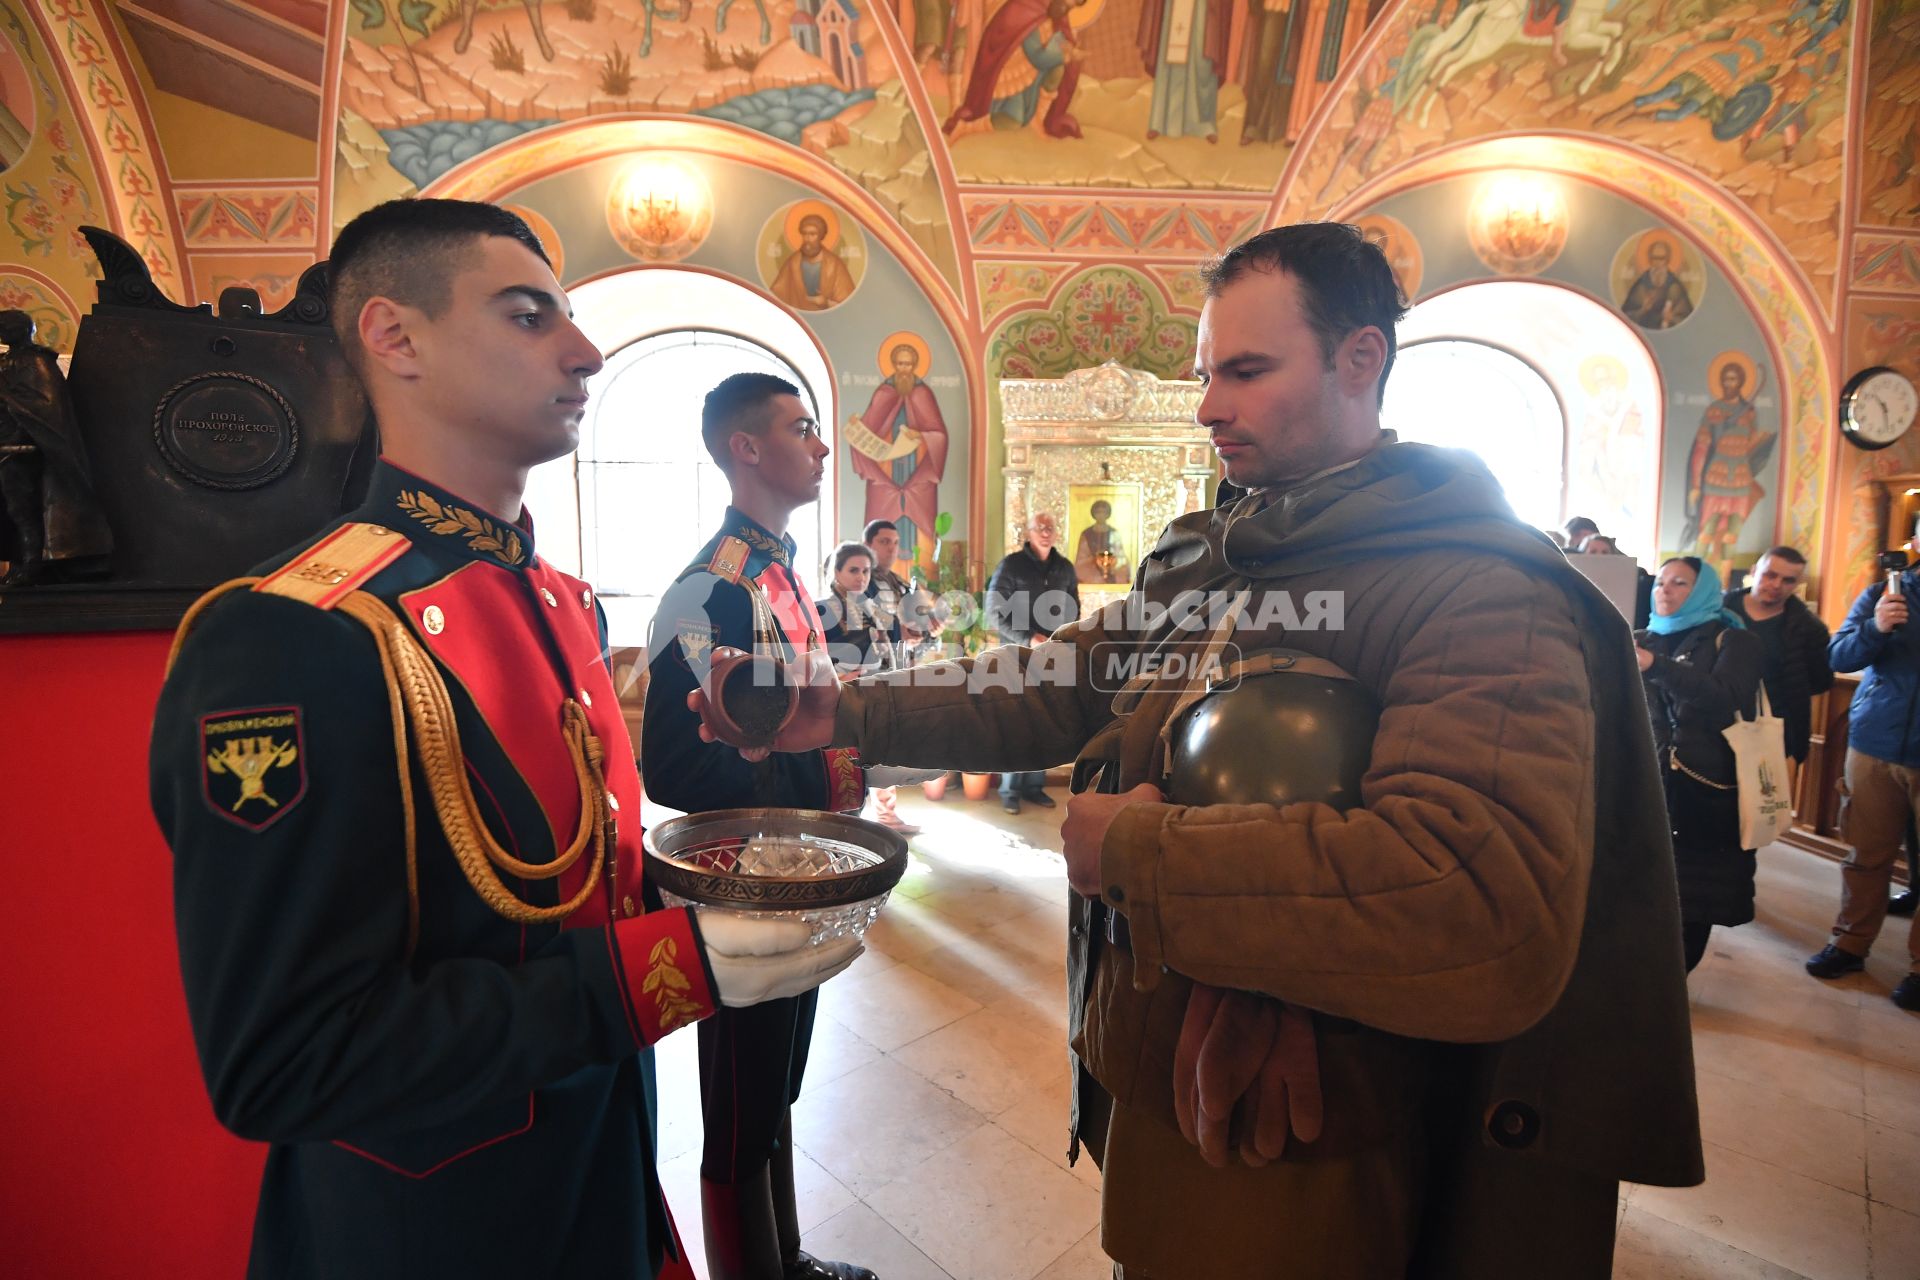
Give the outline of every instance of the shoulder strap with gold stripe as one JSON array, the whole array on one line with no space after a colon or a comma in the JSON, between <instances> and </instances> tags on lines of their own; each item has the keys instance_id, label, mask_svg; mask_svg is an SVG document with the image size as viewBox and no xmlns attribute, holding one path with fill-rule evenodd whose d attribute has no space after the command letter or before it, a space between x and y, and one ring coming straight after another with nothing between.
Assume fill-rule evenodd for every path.
<instances>
[{"instance_id":1,"label":"shoulder strap with gold stripe","mask_svg":"<svg viewBox=\"0 0 1920 1280\"><path fill-rule=\"evenodd\" d=\"M452 851L474 890L501 916L520 923L557 923L584 904L598 886L614 831L603 770L604 750L579 703L570 698L563 705L562 730L579 785L582 815L572 841L548 863L532 864L518 859L491 836L468 780L452 702L443 677L391 605L357 588L406 550L407 539L382 525L346 525L271 576L237 578L217 586L196 601L178 627L168 659L170 670L199 614L224 595L243 588L302 599L328 610L336 609L362 623L376 643L388 696L404 818L409 899L408 958L418 942L419 898L415 812L410 747L417 746L430 797ZM570 869L590 848L592 860L580 888L569 901L542 907L521 899L502 881L494 865L521 879L552 879Z\"/></svg>"},{"instance_id":2,"label":"shoulder strap with gold stripe","mask_svg":"<svg viewBox=\"0 0 1920 1280\"><path fill-rule=\"evenodd\" d=\"M756 579L748 575L747 570L752 548L742 539L729 535L721 539L706 567L707 572L726 581L744 588L748 593L752 604L755 647L770 652L786 652L789 648L780 641L770 604Z\"/></svg>"},{"instance_id":3,"label":"shoulder strap with gold stripe","mask_svg":"<svg viewBox=\"0 0 1920 1280\"><path fill-rule=\"evenodd\" d=\"M253 591L298 599L327 611L407 552L410 544L405 536L383 524L351 523L343 525L298 555L285 566L254 583Z\"/></svg>"}]
</instances>

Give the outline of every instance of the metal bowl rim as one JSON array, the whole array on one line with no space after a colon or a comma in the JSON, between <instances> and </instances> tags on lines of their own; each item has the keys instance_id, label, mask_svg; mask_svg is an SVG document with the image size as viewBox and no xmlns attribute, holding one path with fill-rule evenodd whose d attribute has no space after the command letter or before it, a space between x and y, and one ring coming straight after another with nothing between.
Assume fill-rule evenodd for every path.
<instances>
[{"instance_id":1,"label":"metal bowl rim","mask_svg":"<svg viewBox=\"0 0 1920 1280\"><path fill-rule=\"evenodd\" d=\"M648 857L670 865L680 874L730 877L769 884L827 884L872 875L898 865L903 875L908 849L906 838L874 821L829 811L772 807L757 807L689 813L663 822L643 833L643 850ZM793 821L803 821L810 827L840 828L860 837L846 842L858 844L880 855L880 861L871 866L816 876L736 876L731 873L688 867L674 860L677 850L662 848L666 841L688 831L716 827L715 839L736 835L748 837L768 834L764 824L773 816ZM739 831L724 830L733 823L743 826ZM828 832L815 832L833 838Z\"/></svg>"}]
</instances>

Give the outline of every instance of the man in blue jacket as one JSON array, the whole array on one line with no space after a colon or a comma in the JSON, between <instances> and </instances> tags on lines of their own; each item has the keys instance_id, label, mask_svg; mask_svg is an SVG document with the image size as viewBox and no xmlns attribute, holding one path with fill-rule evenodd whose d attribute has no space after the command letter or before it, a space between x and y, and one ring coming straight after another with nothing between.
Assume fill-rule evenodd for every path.
<instances>
[{"instance_id":1,"label":"man in blue jacket","mask_svg":"<svg viewBox=\"0 0 1920 1280\"><path fill-rule=\"evenodd\" d=\"M1842 829L1855 848L1843 868L1843 892L1831 942L1805 963L1809 974L1824 979L1860 971L1887 914L1891 876L1910 818L1920 806L1920 634L1910 622L1909 601L1920 588L1920 573L1910 567L1898 576L1897 586L1878 582L1860 595L1828 648L1834 672L1866 671L1851 704L1849 747L1845 763L1846 806ZM1895 986L1890 998L1902 1009L1920 1013L1920 923L1908 929L1909 974ZM1908 550L1920 551L1918 528Z\"/></svg>"}]
</instances>

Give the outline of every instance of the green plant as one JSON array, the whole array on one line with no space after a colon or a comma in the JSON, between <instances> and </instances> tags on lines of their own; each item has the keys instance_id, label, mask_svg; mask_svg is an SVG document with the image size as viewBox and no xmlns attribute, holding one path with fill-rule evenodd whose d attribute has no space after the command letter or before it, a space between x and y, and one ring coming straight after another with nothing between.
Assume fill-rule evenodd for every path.
<instances>
[{"instance_id":1,"label":"green plant","mask_svg":"<svg viewBox=\"0 0 1920 1280\"><path fill-rule=\"evenodd\" d=\"M937 514L932 532L935 536L932 571L926 576L925 587L944 607L949 619L939 638L949 653L973 654L996 642L997 636L986 619L984 593L972 589L966 542L948 540L954 521L950 511Z\"/></svg>"},{"instance_id":2,"label":"green plant","mask_svg":"<svg viewBox=\"0 0 1920 1280\"><path fill-rule=\"evenodd\" d=\"M753 50L742 45L731 50L729 55L733 65L745 71L752 72L763 56L761 51Z\"/></svg>"},{"instance_id":3,"label":"green plant","mask_svg":"<svg viewBox=\"0 0 1920 1280\"><path fill-rule=\"evenodd\" d=\"M702 61L704 69L710 71L720 70L730 65L727 56L719 50L714 40L703 30L700 34L702 46Z\"/></svg>"},{"instance_id":4,"label":"green plant","mask_svg":"<svg viewBox=\"0 0 1920 1280\"><path fill-rule=\"evenodd\" d=\"M599 80L600 91L610 97L623 98L629 93L632 84L631 59L616 46L604 55Z\"/></svg>"},{"instance_id":5,"label":"green plant","mask_svg":"<svg viewBox=\"0 0 1920 1280\"><path fill-rule=\"evenodd\" d=\"M502 30L494 33L489 46L491 64L494 69L524 74L525 70L524 51L513 43L510 32Z\"/></svg>"}]
</instances>

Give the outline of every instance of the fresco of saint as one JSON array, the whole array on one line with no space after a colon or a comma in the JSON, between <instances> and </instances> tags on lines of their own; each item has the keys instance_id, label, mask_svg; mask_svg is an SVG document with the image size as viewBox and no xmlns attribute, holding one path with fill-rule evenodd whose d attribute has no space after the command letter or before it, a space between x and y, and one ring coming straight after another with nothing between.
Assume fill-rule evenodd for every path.
<instances>
[{"instance_id":1,"label":"fresco of saint","mask_svg":"<svg viewBox=\"0 0 1920 1280\"><path fill-rule=\"evenodd\" d=\"M850 297L856 284L843 259L826 245L830 230L824 216L809 212L799 223L801 243L785 260L770 287L775 296L796 310L817 311L836 306Z\"/></svg>"},{"instance_id":2,"label":"fresco of saint","mask_svg":"<svg viewBox=\"0 0 1920 1280\"><path fill-rule=\"evenodd\" d=\"M1088 0L1009 0L985 24L964 99L942 127L950 135L960 123L991 117L996 127L1018 128L1029 125L1038 111L1040 93L1050 88L1055 96L1042 121L1043 132L1052 137L1081 137L1080 127L1068 110L1078 83L1084 54L1070 26L1069 13Z\"/></svg>"},{"instance_id":3,"label":"fresco of saint","mask_svg":"<svg viewBox=\"0 0 1920 1280\"><path fill-rule=\"evenodd\" d=\"M1757 369L1748 357L1734 351L1721 356L1713 365L1720 396L1704 411L1688 462L1686 504L1687 524L1681 540L1703 558L1722 568L1729 564L1745 521L1768 491L1756 479L1770 458L1776 436L1759 428L1755 402L1760 388Z\"/></svg>"},{"instance_id":4,"label":"fresco of saint","mask_svg":"<svg viewBox=\"0 0 1920 1280\"><path fill-rule=\"evenodd\" d=\"M937 488L943 475L950 437L935 395L922 376L929 361L926 343L916 335L904 332L888 338L881 348L891 375L875 389L865 412L845 422L843 433L854 471L867 483L864 523L879 519L894 521L899 535L899 556L904 560L928 566L932 553L933 529L938 510Z\"/></svg>"}]
</instances>

